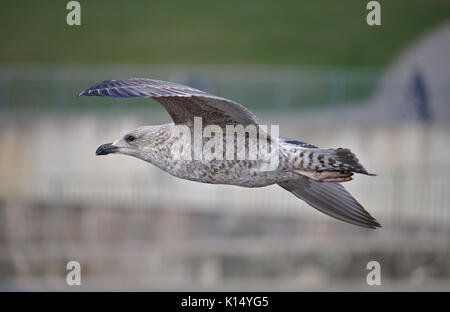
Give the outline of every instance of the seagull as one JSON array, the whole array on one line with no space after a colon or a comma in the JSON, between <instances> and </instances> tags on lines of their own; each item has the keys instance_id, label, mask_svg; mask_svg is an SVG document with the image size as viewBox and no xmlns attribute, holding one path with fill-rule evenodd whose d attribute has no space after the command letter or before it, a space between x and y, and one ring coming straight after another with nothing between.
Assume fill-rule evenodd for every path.
<instances>
[{"instance_id":1,"label":"seagull","mask_svg":"<svg viewBox=\"0 0 450 312\"><path fill-rule=\"evenodd\" d=\"M360 163L354 154L348 148L333 148L325 149L300 141L283 137L275 137L267 134L267 141L274 145L278 153L277 166L267 169L267 161L246 158L236 159L211 158L181 159L175 150L179 143L187 138L177 130L179 125L195 132L195 118L202 118L202 130L211 124L224 130L229 126L252 126L262 128L254 114L243 106L231 100L217 96L177 83L141 78L130 78L117 80L107 80L97 84L81 92L78 96L97 96L117 98L153 98L167 110L174 123L139 127L125 134L113 142L100 145L96 151L96 155L121 154L132 156L150 163L176 177L202 183L235 185L245 187L261 187L277 184L314 208L336 219L362 227L374 229L381 226L340 183L352 180L355 173L373 176ZM250 148L251 144L246 135L245 147Z\"/></svg>"}]
</instances>

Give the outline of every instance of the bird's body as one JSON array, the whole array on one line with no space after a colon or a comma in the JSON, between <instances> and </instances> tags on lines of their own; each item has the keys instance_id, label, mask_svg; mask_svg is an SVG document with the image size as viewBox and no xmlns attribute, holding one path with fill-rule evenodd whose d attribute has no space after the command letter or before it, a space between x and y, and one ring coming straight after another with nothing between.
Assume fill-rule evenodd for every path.
<instances>
[{"instance_id":1,"label":"bird's body","mask_svg":"<svg viewBox=\"0 0 450 312\"><path fill-rule=\"evenodd\" d=\"M266 186L295 178L298 174L288 171L290 161L288 155L289 150L282 145L281 148L279 165L273 170L266 170L262 167L264 163L262 160L238 159L226 160L223 154L222 159L194 160L192 156L190 160L182 159L181 155L176 151L175 146L179 145L182 139L173 131L176 125L168 124L167 125L153 126L155 140L147 144L144 151L146 155L143 159L172 175L179 178L205 183L216 184L226 184L247 187L261 187ZM203 144L206 144L208 140L204 139ZM224 147L226 143L224 139Z\"/></svg>"},{"instance_id":2,"label":"bird's body","mask_svg":"<svg viewBox=\"0 0 450 312\"><path fill-rule=\"evenodd\" d=\"M290 139L269 135L261 127L252 113L237 103L189 87L162 81L137 78L106 81L85 90L79 95L93 95L117 97L152 97L163 105L172 117L174 123L155 126L145 126L135 129L113 143L103 144L97 151L97 155L119 153L133 156L148 162L176 177L193 181L215 184L226 184L247 187L260 187L278 184L317 209L329 215L347 222L370 228L380 226L376 221L338 182L351 181L353 173L369 174L349 149L322 149L313 145ZM240 127L244 130L255 128L259 135L252 137L251 131L243 132L242 141L233 136L239 132L232 133L233 140L229 144L228 127ZM262 146L267 146L265 155L271 154L269 158L261 156ZM203 122L198 129L195 117L201 117ZM215 127L213 136L210 131L206 134L208 126ZM256 156L250 152L256 151Z\"/></svg>"}]
</instances>

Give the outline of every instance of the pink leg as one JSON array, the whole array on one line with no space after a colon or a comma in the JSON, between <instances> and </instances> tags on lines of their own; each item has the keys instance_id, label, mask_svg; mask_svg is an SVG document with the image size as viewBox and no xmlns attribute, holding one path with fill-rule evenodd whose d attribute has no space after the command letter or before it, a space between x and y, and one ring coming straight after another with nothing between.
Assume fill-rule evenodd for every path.
<instances>
[{"instance_id":1,"label":"pink leg","mask_svg":"<svg viewBox=\"0 0 450 312\"><path fill-rule=\"evenodd\" d=\"M296 170L295 172L302 175L319 182L345 182L353 180L352 175L354 174L351 172L347 172L341 173L337 171L304 171Z\"/></svg>"}]
</instances>

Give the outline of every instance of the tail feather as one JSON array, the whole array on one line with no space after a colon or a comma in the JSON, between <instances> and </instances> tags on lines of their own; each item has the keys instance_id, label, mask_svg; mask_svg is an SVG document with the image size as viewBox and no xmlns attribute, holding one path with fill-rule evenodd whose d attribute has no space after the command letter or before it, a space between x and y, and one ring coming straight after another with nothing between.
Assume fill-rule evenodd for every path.
<instances>
[{"instance_id":1,"label":"tail feather","mask_svg":"<svg viewBox=\"0 0 450 312\"><path fill-rule=\"evenodd\" d=\"M351 172L369 175L375 175L370 173L364 168L355 155L349 149L339 148L335 149L307 148L299 150L300 159L294 158L298 161L294 161L294 166L299 168L300 170L327 171L336 171Z\"/></svg>"},{"instance_id":2,"label":"tail feather","mask_svg":"<svg viewBox=\"0 0 450 312\"><path fill-rule=\"evenodd\" d=\"M375 176L376 174L369 173L363 166L355 155L349 148L328 148L330 149L319 148L313 145L291 139L283 138L282 145L287 154L290 158L290 163L295 170L306 171L338 171L359 173L371 176Z\"/></svg>"},{"instance_id":3,"label":"tail feather","mask_svg":"<svg viewBox=\"0 0 450 312\"><path fill-rule=\"evenodd\" d=\"M376 174L372 174L367 171L362 165L359 161L355 154L350 151L350 149L338 148L336 149L330 149L331 153L333 154L334 152L334 157L338 164L336 165L340 168L341 168L346 171L349 171L362 174L374 176Z\"/></svg>"}]
</instances>

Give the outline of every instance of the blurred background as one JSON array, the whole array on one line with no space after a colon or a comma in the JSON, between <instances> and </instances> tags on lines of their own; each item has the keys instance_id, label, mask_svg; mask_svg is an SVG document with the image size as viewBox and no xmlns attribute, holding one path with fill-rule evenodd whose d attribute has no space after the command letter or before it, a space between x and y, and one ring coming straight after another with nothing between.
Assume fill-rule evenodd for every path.
<instances>
[{"instance_id":1,"label":"blurred background","mask_svg":"<svg viewBox=\"0 0 450 312\"><path fill-rule=\"evenodd\" d=\"M66 25L66 1L1 1L0 19L0 290L291 290L450 290L450 2L446 0L415 0L381 1L381 26L367 26L367 1L210 1L89 1L81 0L81 26ZM167 113L155 101L75 97L78 93L101 80L140 77L174 81L235 100L253 110L263 124L280 124L280 134L324 147L350 147L369 171L379 174L376 178L360 176L345 186L383 226L380 230L368 230L340 222L320 213L277 186L255 189L196 183L177 179L142 161L125 156L95 157L95 148L139 126L171 122ZM72 260L81 262L81 287L66 285L66 263ZM366 282L368 261L379 261L383 286L369 287Z\"/></svg>"}]
</instances>

